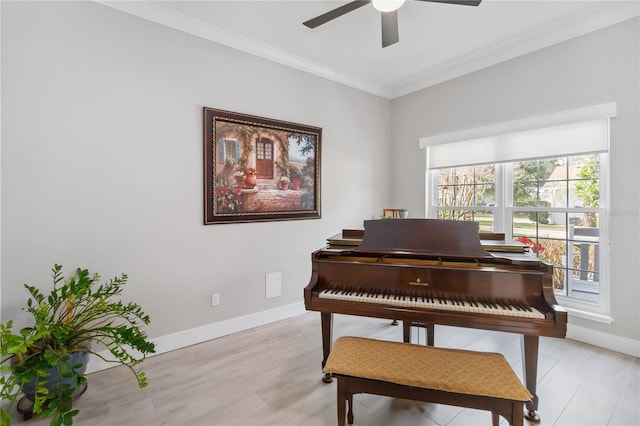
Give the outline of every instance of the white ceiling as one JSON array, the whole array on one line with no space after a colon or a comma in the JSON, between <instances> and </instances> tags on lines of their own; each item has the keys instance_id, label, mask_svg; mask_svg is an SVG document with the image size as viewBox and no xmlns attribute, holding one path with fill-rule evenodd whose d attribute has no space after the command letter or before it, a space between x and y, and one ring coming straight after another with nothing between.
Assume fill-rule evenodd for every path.
<instances>
[{"instance_id":1,"label":"white ceiling","mask_svg":"<svg viewBox=\"0 0 640 426\"><path fill-rule=\"evenodd\" d=\"M640 15L640 0L485 0L477 7L408 0L398 12L400 42L385 48L381 47L380 13L368 5L340 17L315 29L304 27L302 22L347 3L347 1L237 1L99 1L99 3L259 56L388 98L394 98L619 22Z\"/></svg>"}]
</instances>

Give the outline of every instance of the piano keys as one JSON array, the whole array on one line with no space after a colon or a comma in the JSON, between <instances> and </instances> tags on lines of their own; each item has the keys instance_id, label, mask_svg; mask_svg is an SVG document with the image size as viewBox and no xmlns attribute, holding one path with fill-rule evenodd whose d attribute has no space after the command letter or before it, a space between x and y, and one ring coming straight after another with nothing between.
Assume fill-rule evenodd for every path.
<instances>
[{"instance_id":1,"label":"piano keys","mask_svg":"<svg viewBox=\"0 0 640 426\"><path fill-rule=\"evenodd\" d=\"M402 320L404 327L403 339L408 342L410 324L426 325L429 334L429 344L433 344L433 325L438 324L518 333L523 336L523 364L525 372L525 384L534 397L525 411L529 420L538 421L536 386L539 336L564 337L566 333L567 312L556 303L552 286L552 266L524 253L487 252L479 240L478 223L427 219L413 219L391 220L367 220L360 245L352 242L358 235L349 230L349 245L337 247L326 247L312 253L312 274L310 282L304 292L306 309L321 312L324 365L329 354L332 341L332 315L335 313Z\"/></svg>"},{"instance_id":2,"label":"piano keys","mask_svg":"<svg viewBox=\"0 0 640 426\"><path fill-rule=\"evenodd\" d=\"M337 290L325 289L320 292L318 297L330 299L368 303L377 303L395 306L430 309L447 311L466 312L493 315L503 315L516 317L545 319L545 314L536 309L516 300L510 300L498 299L494 300L482 298L478 299L471 298L467 300L454 296L411 293L391 294L381 289L370 291L363 289L347 289Z\"/></svg>"}]
</instances>

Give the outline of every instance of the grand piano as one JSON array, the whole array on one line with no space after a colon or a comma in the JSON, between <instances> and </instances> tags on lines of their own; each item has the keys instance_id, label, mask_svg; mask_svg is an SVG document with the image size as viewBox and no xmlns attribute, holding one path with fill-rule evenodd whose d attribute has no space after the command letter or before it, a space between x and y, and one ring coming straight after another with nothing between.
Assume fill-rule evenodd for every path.
<instances>
[{"instance_id":1,"label":"grand piano","mask_svg":"<svg viewBox=\"0 0 640 426\"><path fill-rule=\"evenodd\" d=\"M304 290L305 308L321 313L321 320L324 366L331 350L333 313L389 319L403 322L403 340L409 342L411 325L427 327L428 344L434 345L434 324L510 332L522 335L525 385L534 397L526 404L525 417L534 422L539 422L536 388L539 336L566 337L567 312L555 301L552 284L553 267L526 253L510 253L501 245L480 242L479 223L430 219L383 219L364 221L364 232L354 236L344 231L344 243L331 244L312 253L312 272L310 282ZM331 375L325 375L322 380L330 383ZM496 247L498 251L489 251L487 246Z\"/></svg>"}]
</instances>

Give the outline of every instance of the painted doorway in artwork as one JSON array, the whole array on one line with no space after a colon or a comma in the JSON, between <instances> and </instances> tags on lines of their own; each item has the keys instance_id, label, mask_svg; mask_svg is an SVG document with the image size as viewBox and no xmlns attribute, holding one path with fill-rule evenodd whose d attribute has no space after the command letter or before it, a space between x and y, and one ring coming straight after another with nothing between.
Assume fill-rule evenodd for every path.
<instances>
[{"instance_id":1,"label":"painted doorway in artwork","mask_svg":"<svg viewBox=\"0 0 640 426\"><path fill-rule=\"evenodd\" d=\"M273 179L273 141L267 138L262 138L257 143L256 164L257 177L263 179Z\"/></svg>"}]
</instances>

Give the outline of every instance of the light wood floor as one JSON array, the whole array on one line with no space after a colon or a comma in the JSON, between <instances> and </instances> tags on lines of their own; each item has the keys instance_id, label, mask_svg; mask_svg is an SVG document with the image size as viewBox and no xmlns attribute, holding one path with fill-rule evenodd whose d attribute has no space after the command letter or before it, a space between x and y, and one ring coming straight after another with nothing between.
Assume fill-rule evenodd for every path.
<instances>
[{"instance_id":1,"label":"light wood floor","mask_svg":"<svg viewBox=\"0 0 640 426\"><path fill-rule=\"evenodd\" d=\"M147 359L144 368L149 380L148 388L139 389L128 371L120 367L94 373L89 376L89 390L73 404L79 411L75 425L332 425L336 424L336 383L324 384L321 380L321 339L319 314L314 312ZM566 339L541 338L538 381L539 411L543 425L640 425L640 359ZM489 412L368 395L355 395L354 400L355 425L452 425L491 425ZM521 377L520 336L504 333L436 326L435 346L502 352ZM391 326L390 321L337 315L334 324L334 336L353 335L401 341L402 328ZM32 426L46 425L49 421L35 418L25 422L17 414L13 424ZM414 343L424 343L423 330L414 331Z\"/></svg>"}]
</instances>

